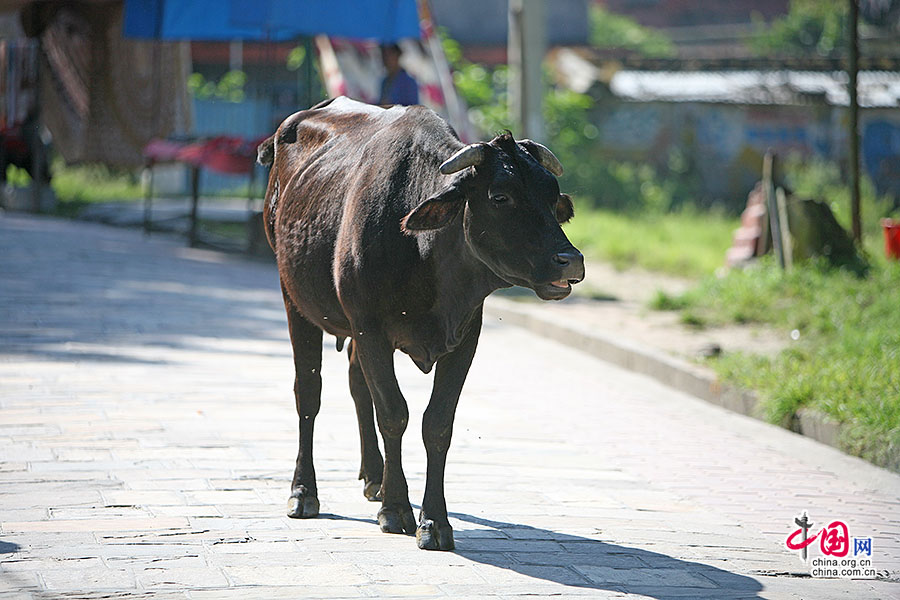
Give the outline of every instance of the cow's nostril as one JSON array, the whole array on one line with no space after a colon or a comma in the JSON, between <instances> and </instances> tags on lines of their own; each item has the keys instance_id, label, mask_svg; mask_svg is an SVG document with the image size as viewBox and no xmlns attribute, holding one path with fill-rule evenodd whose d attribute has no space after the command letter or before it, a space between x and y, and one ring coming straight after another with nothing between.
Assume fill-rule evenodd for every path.
<instances>
[{"instance_id":1,"label":"cow's nostril","mask_svg":"<svg viewBox=\"0 0 900 600\"><path fill-rule=\"evenodd\" d=\"M569 253L559 253L553 256L554 262L563 267L569 265L574 257Z\"/></svg>"}]
</instances>

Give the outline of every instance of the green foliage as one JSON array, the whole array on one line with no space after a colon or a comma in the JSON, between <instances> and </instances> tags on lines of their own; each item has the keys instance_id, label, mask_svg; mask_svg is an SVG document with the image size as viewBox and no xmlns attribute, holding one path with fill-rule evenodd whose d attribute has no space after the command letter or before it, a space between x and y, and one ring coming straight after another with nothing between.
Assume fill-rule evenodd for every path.
<instances>
[{"instance_id":1,"label":"green foliage","mask_svg":"<svg viewBox=\"0 0 900 600\"><path fill-rule=\"evenodd\" d=\"M549 85L542 104L546 130L546 142L566 168L560 185L594 205L636 212L652 212L661 214L687 204L696 196L696 183L685 157L674 151L668 166L660 173L648 165L614 162L597 155L596 139L600 130L591 122L590 115L595 103L590 96ZM469 116L478 129L489 135L513 127L507 105L507 90L508 72L505 65L492 69L463 60L458 43L443 35L444 51L454 68L454 81L458 91L469 107Z\"/></svg>"},{"instance_id":2,"label":"green foliage","mask_svg":"<svg viewBox=\"0 0 900 600\"><path fill-rule=\"evenodd\" d=\"M785 183L797 197L814 199L826 202L840 224L849 231L851 224L851 209L850 190L846 183L846 177L836 163L820 158L804 158L794 156L788 158L785 164ZM873 256L882 256L882 233L880 223L881 218L895 215L900 217L900 212L895 211L893 199L887 195L879 196L870 178L863 174L860 187L861 212L865 249Z\"/></svg>"},{"instance_id":3,"label":"green foliage","mask_svg":"<svg viewBox=\"0 0 900 600\"><path fill-rule=\"evenodd\" d=\"M666 311L672 311L681 310L687 307L688 303L682 296L670 294L662 290L658 289L649 303L649 307L655 310Z\"/></svg>"},{"instance_id":4,"label":"green foliage","mask_svg":"<svg viewBox=\"0 0 900 600\"><path fill-rule=\"evenodd\" d=\"M701 215L687 209L665 214L636 214L586 207L579 197L575 199L576 217L563 227L570 240L590 258L605 260L622 270L634 266L684 277L698 278L711 274L723 265L725 253L731 243L733 231L738 225L738 219L715 213Z\"/></svg>"},{"instance_id":5,"label":"green foliage","mask_svg":"<svg viewBox=\"0 0 900 600\"><path fill-rule=\"evenodd\" d=\"M188 89L193 96L199 99L218 99L233 102L242 102L245 96L244 87L247 80L246 74L239 70L230 70L217 82L209 81L200 73L192 73L188 79Z\"/></svg>"},{"instance_id":6,"label":"green foliage","mask_svg":"<svg viewBox=\"0 0 900 600\"><path fill-rule=\"evenodd\" d=\"M287 69L290 71L296 71L302 66L306 58L306 48L303 46L296 46L289 52L286 63Z\"/></svg>"},{"instance_id":7,"label":"green foliage","mask_svg":"<svg viewBox=\"0 0 900 600\"><path fill-rule=\"evenodd\" d=\"M850 190L846 184L847 175L843 173L837 163L819 157L805 158L793 156L787 160L785 167L785 181L794 194L800 197L818 199L828 203L832 211L845 223L849 223ZM873 217L884 217L892 211L893 201L888 195L878 196L875 186L867 175L863 174L860 187L861 205Z\"/></svg>"},{"instance_id":8,"label":"green foliage","mask_svg":"<svg viewBox=\"0 0 900 600\"><path fill-rule=\"evenodd\" d=\"M840 422L851 424L841 441L845 449L883 465L887 459L886 448L900 444L900 313L897 309L897 291L900 287L900 263L876 263L866 279L815 261L800 265L785 273L768 257L757 268L731 271L725 278L707 278L696 288L672 301L685 307L685 315L701 315L707 323L752 322L768 324L798 339L775 358L730 353L710 362L724 380L759 391L763 410L770 422L789 424L801 407L814 408Z\"/></svg>"},{"instance_id":9,"label":"green foliage","mask_svg":"<svg viewBox=\"0 0 900 600\"><path fill-rule=\"evenodd\" d=\"M675 47L669 38L662 33L650 28L643 27L632 18L610 12L600 4L595 4L590 7L591 43L595 46L601 48L611 48L629 50L648 57L670 57L676 55Z\"/></svg>"},{"instance_id":10,"label":"green foliage","mask_svg":"<svg viewBox=\"0 0 900 600\"><path fill-rule=\"evenodd\" d=\"M788 14L767 24L756 16L757 30L750 43L752 49L760 55L834 56L841 54L847 43L848 35L848 5L847 1L829 0L791 0Z\"/></svg>"},{"instance_id":11,"label":"green foliage","mask_svg":"<svg viewBox=\"0 0 900 600\"><path fill-rule=\"evenodd\" d=\"M16 166L12 164L8 164L6 171L6 178L7 184L16 187L27 187L31 184L32 178L25 169Z\"/></svg>"},{"instance_id":12,"label":"green foliage","mask_svg":"<svg viewBox=\"0 0 900 600\"><path fill-rule=\"evenodd\" d=\"M58 200L62 203L80 203L137 199L143 195L140 183L132 172L114 169L101 164L87 164L75 166L65 166L61 158L53 161L51 170L53 174L51 185Z\"/></svg>"}]
</instances>

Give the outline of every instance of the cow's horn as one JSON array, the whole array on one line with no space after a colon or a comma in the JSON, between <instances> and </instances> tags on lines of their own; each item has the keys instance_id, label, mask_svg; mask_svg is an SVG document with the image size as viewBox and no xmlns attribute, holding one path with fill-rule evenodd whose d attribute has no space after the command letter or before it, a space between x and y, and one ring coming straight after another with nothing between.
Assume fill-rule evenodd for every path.
<instances>
[{"instance_id":1,"label":"cow's horn","mask_svg":"<svg viewBox=\"0 0 900 600\"><path fill-rule=\"evenodd\" d=\"M485 152L483 143L474 143L466 146L457 152L440 165L440 172L446 175L458 172L469 166L475 166L483 163Z\"/></svg>"},{"instance_id":2,"label":"cow's horn","mask_svg":"<svg viewBox=\"0 0 900 600\"><path fill-rule=\"evenodd\" d=\"M535 156L540 164L554 175L558 177L562 175L564 171L560 162L554 154L545 146L529 139L525 139L520 142Z\"/></svg>"}]
</instances>

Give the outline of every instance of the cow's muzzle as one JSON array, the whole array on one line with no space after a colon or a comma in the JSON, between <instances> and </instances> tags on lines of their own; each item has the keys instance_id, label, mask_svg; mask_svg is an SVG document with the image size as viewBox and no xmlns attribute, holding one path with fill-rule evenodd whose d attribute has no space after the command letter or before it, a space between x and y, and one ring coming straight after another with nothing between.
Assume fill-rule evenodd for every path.
<instances>
[{"instance_id":1,"label":"cow's muzzle","mask_svg":"<svg viewBox=\"0 0 900 600\"><path fill-rule=\"evenodd\" d=\"M554 268L554 279L549 282L535 285L534 290L541 299L548 300L556 300L564 298L571 293L571 286L580 282L584 279L585 274L583 254L573 248L567 251L558 253L552 256L552 260Z\"/></svg>"}]
</instances>

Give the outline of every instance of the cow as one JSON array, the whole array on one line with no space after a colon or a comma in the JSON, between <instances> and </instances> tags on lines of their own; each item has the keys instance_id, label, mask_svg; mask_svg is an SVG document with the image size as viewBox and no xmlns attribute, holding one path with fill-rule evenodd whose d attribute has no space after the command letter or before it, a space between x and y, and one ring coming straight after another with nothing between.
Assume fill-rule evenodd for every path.
<instances>
[{"instance_id":1,"label":"cow","mask_svg":"<svg viewBox=\"0 0 900 600\"><path fill-rule=\"evenodd\" d=\"M375 107L339 96L292 115L258 149L259 163L271 167L263 216L267 238L277 259L295 366L294 394L299 422L299 447L288 506L289 518L317 517L319 505L312 453L314 422L320 407L323 332L336 337L339 352L347 338L350 391L356 408L362 454L360 474L367 499L382 502L376 517L382 532L416 534L418 548L449 551L455 547L443 490L445 462L458 400L475 352L481 329L484 299L495 290L516 285L532 289L542 300L563 299L584 276L583 257L559 227L573 216L572 198L560 192L557 179L563 168L549 149L531 140L515 141L508 131L487 142L464 145L444 119L422 106ZM435 368L432 395L423 416L422 434L427 454L426 488L418 520L414 519L401 462L401 439L408 422L408 407L395 378L393 351L404 351L424 374ZM383 458L376 437L375 418L385 447Z\"/></svg>"}]
</instances>

